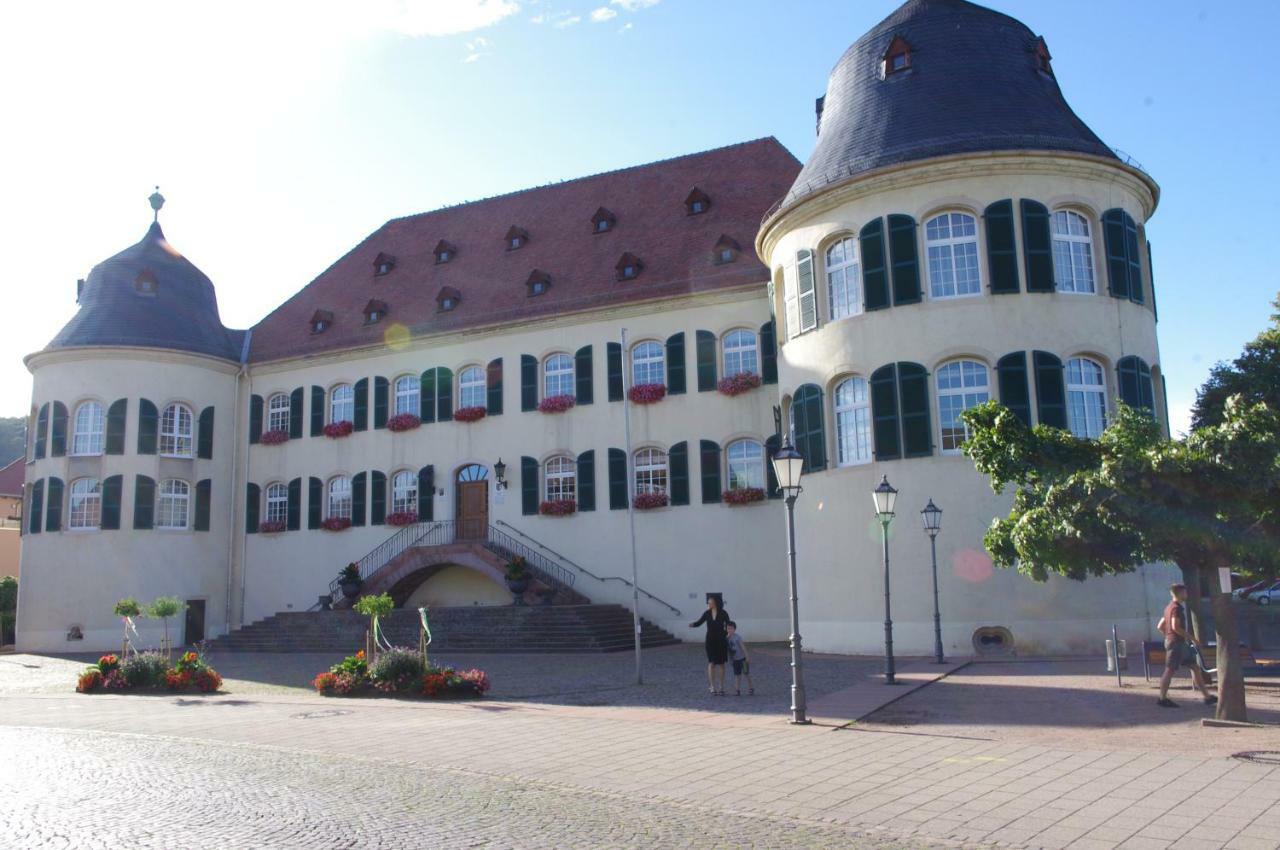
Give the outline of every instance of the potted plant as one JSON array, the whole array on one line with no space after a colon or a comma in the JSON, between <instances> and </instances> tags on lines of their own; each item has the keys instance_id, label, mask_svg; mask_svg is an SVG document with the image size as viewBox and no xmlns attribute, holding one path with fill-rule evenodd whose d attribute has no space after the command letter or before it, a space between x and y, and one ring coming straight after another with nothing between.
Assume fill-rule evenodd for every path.
<instances>
[{"instance_id":1,"label":"potted plant","mask_svg":"<svg viewBox=\"0 0 1280 850\"><path fill-rule=\"evenodd\" d=\"M351 562L339 573L338 578L340 586L344 596L349 599L353 599L358 595L363 584L363 580L360 574L358 565L354 562Z\"/></svg>"},{"instance_id":2,"label":"potted plant","mask_svg":"<svg viewBox=\"0 0 1280 850\"><path fill-rule=\"evenodd\" d=\"M642 405L657 403L666 396L666 388L664 384L656 383L648 383L646 384L638 384L631 387L628 393L628 398L632 403Z\"/></svg>"},{"instance_id":3,"label":"potted plant","mask_svg":"<svg viewBox=\"0 0 1280 850\"><path fill-rule=\"evenodd\" d=\"M353 433L354 427L352 422L348 420L342 420L325 424L322 430L324 436L333 439L337 439L349 436Z\"/></svg>"},{"instance_id":4,"label":"potted plant","mask_svg":"<svg viewBox=\"0 0 1280 850\"><path fill-rule=\"evenodd\" d=\"M168 658L171 654L171 647L168 630L168 619L176 615L185 608L184 602L175 597L162 597L153 600L147 607L146 615L153 619L162 619L164 627L164 637L163 650Z\"/></svg>"},{"instance_id":5,"label":"potted plant","mask_svg":"<svg viewBox=\"0 0 1280 850\"><path fill-rule=\"evenodd\" d=\"M460 408L454 412L453 417L455 421L469 423L478 421L487 415L487 408L483 406L468 406Z\"/></svg>"},{"instance_id":6,"label":"potted plant","mask_svg":"<svg viewBox=\"0 0 1280 850\"><path fill-rule=\"evenodd\" d=\"M416 415L406 413L402 413L390 417L387 421L387 429L395 433L399 433L412 430L421 426L421 419Z\"/></svg>"},{"instance_id":7,"label":"potted plant","mask_svg":"<svg viewBox=\"0 0 1280 850\"><path fill-rule=\"evenodd\" d=\"M759 387L762 382L759 375L749 372L740 372L721 379L717 385L718 392L729 397L740 395Z\"/></svg>"},{"instance_id":8,"label":"potted plant","mask_svg":"<svg viewBox=\"0 0 1280 850\"><path fill-rule=\"evenodd\" d=\"M516 556L506 566L506 583L514 598L514 604L523 605L523 595L529 587L530 579L526 559L521 556Z\"/></svg>"},{"instance_id":9,"label":"potted plant","mask_svg":"<svg viewBox=\"0 0 1280 850\"><path fill-rule=\"evenodd\" d=\"M121 617L124 624L124 632L120 657L126 657L129 643L128 634L130 620L141 616L141 607L135 598L128 597L118 601L113 609L116 616Z\"/></svg>"},{"instance_id":10,"label":"potted plant","mask_svg":"<svg viewBox=\"0 0 1280 850\"><path fill-rule=\"evenodd\" d=\"M561 394L547 397L541 400L538 405L538 410L543 413L560 413L568 410L575 406L576 402L575 396L567 394Z\"/></svg>"}]
</instances>

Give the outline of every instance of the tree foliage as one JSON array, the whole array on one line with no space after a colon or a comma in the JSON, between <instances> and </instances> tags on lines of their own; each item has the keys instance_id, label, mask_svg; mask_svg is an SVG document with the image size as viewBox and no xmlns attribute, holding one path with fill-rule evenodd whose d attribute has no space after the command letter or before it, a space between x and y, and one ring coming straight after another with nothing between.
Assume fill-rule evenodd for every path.
<instances>
[{"instance_id":1,"label":"tree foliage","mask_svg":"<svg viewBox=\"0 0 1280 850\"><path fill-rule=\"evenodd\" d=\"M24 456L26 448L26 420L22 417L0 417L0 467L5 466L16 459Z\"/></svg>"},{"instance_id":2,"label":"tree foliage","mask_svg":"<svg viewBox=\"0 0 1280 850\"><path fill-rule=\"evenodd\" d=\"M1271 325L1245 346L1242 354L1231 363L1220 362L1212 368L1208 379L1198 392L1192 412L1192 428L1199 428L1223 422L1227 399L1237 395L1245 406L1263 403L1273 410L1280 411L1280 298L1272 303L1276 312L1271 315Z\"/></svg>"}]
</instances>

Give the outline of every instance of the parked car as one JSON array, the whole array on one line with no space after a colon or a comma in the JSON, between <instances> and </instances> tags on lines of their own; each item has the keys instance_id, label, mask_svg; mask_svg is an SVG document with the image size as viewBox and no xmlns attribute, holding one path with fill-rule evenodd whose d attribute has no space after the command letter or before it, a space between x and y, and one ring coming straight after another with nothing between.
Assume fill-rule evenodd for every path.
<instances>
[{"instance_id":1,"label":"parked car","mask_svg":"<svg viewBox=\"0 0 1280 850\"><path fill-rule=\"evenodd\" d=\"M1274 602L1280 605L1280 581L1274 583L1269 587L1263 590L1252 592L1246 599L1253 601L1262 606L1269 605Z\"/></svg>"},{"instance_id":2,"label":"parked car","mask_svg":"<svg viewBox=\"0 0 1280 850\"><path fill-rule=\"evenodd\" d=\"M1265 590L1277 582L1277 578L1268 578L1235 589L1232 593L1233 599L1242 600L1248 599L1252 593Z\"/></svg>"}]
</instances>

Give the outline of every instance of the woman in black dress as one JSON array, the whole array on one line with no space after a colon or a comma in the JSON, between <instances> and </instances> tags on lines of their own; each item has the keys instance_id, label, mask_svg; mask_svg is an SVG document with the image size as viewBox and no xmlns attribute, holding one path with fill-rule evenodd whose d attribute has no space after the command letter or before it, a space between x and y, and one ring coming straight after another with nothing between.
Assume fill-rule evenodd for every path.
<instances>
[{"instance_id":1,"label":"woman in black dress","mask_svg":"<svg viewBox=\"0 0 1280 850\"><path fill-rule=\"evenodd\" d=\"M726 636L726 627L730 617L720 606L718 597L708 595L707 608L698 620L690 624L691 629L706 624L705 650L708 662L707 672L709 691L712 695L724 695L725 665L727 661L728 651Z\"/></svg>"}]
</instances>

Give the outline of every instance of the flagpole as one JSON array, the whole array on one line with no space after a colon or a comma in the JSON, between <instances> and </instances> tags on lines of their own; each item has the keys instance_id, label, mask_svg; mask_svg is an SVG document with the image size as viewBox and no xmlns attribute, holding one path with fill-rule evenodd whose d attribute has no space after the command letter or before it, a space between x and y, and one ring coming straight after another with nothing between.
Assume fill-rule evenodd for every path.
<instances>
[{"instance_id":1,"label":"flagpole","mask_svg":"<svg viewBox=\"0 0 1280 850\"><path fill-rule=\"evenodd\" d=\"M630 536L633 600L634 647L636 670L636 685L643 684L641 645L641 622L639 609L638 567L637 546L634 517L634 501L632 494L634 475L629 411L630 407L627 361L627 331L625 327L621 329L621 352L623 379L623 402L627 481L626 483L628 516Z\"/></svg>"}]
</instances>

